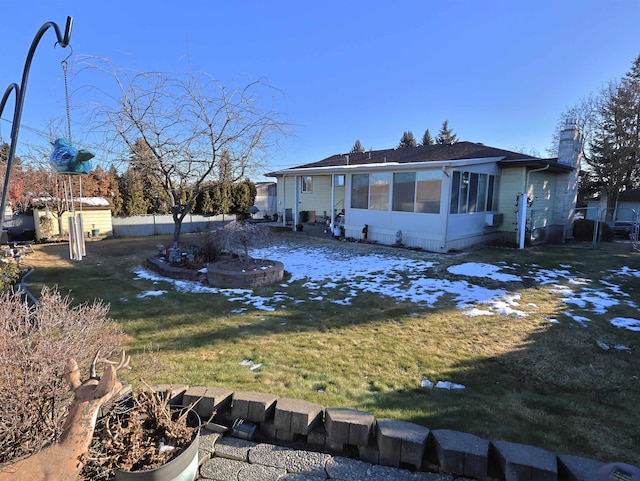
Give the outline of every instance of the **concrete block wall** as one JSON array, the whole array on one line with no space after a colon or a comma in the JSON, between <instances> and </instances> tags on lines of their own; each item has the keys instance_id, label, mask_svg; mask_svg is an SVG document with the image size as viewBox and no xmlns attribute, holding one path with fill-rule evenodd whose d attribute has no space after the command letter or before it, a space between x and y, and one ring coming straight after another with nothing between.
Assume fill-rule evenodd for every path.
<instances>
[{"instance_id":1,"label":"concrete block wall","mask_svg":"<svg viewBox=\"0 0 640 481\"><path fill-rule=\"evenodd\" d=\"M179 385L157 385L153 388L162 391L171 390L172 404L193 405L204 422L211 421L231 428L237 418L256 425L256 436L266 442L281 443L302 443L310 450L337 455L357 455L361 460L371 464L401 468L417 472L431 472L485 481L495 480L514 481L596 481L599 468L605 466L604 462L572 455L557 455L539 447L498 440L489 440L467 433L444 429L433 430L414 423L390 419L375 419L373 414L348 408L326 407L306 401L279 397L271 394L245 391L235 392L221 388Z\"/></svg>"}]
</instances>

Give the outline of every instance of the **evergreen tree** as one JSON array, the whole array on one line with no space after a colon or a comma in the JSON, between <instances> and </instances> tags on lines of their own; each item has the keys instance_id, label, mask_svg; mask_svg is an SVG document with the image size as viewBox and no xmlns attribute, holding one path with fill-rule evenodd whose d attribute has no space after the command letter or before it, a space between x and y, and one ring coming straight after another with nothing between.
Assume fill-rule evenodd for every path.
<instances>
[{"instance_id":1,"label":"evergreen tree","mask_svg":"<svg viewBox=\"0 0 640 481\"><path fill-rule=\"evenodd\" d=\"M147 214L151 206L150 201L145 197L144 190L144 184L141 173L133 167L129 167L120 178L119 189L122 194L122 215L129 216Z\"/></svg>"},{"instance_id":2,"label":"evergreen tree","mask_svg":"<svg viewBox=\"0 0 640 481\"><path fill-rule=\"evenodd\" d=\"M214 206L213 201L211 194L211 190L207 190L203 193L201 207L201 212L204 214L212 214L214 210Z\"/></svg>"},{"instance_id":3,"label":"evergreen tree","mask_svg":"<svg viewBox=\"0 0 640 481\"><path fill-rule=\"evenodd\" d=\"M451 144L457 142L457 135L453 133L453 130L449 128L448 124L448 120L445 120L442 125L437 137L436 138L436 144Z\"/></svg>"},{"instance_id":4,"label":"evergreen tree","mask_svg":"<svg viewBox=\"0 0 640 481\"><path fill-rule=\"evenodd\" d=\"M434 144L434 141L430 133L429 129L426 129L421 141L421 145L423 146L432 145Z\"/></svg>"},{"instance_id":5,"label":"evergreen tree","mask_svg":"<svg viewBox=\"0 0 640 481\"><path fill-rule=\"evenodd\" d=\"M119 186L119 176L116 168L112 165L109 169L107 173L109 180L109 187L110 189L107 197L113 206L113 212L112 210L114 216L124 216L123 208L123 204L122 197Z\"/></svg>"},{"instance_id":6,"label":"evergreen tree","mask_svg":"<svg viewBox=\"0 0 640 481\"><path fill-rule=\"evenodd\" d=\"M365 150L361 143L359 139L357 139L354 144L350 152L352 154L363 153L366 151Z\"/></svg>"},{"instance_id":7,"label":"evergreen tree","mask_svg":"<svg viewBox=\"0 0 640 481\"><path fill-rule=\"evenodd\" d=\"M257 191L254 184L246 178L244 181L233 185L231 190L232 196L232 206L231 213L235 214L243 218L250 218L249 209L254 204Z\"/></svg>"},{"instance_id":8,"label":"evergreen tree","mask_svg":"<svg viewBox=\"0 0 640 481\"><path fill-rule=\"evenodd\" d=\"M405 131L402 137L398 146L399 148L412 147L416 147L416 141L414 136L412 132L410 131Z\"/></svg>"}]
</instances>

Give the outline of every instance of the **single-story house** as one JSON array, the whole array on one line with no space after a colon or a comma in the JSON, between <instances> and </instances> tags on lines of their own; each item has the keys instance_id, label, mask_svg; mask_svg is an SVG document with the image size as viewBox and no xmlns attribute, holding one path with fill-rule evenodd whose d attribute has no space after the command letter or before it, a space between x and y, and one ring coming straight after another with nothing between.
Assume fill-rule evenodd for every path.
<instances>
[{"instance_id":1,"label":"single-story house","mask_svg":"<svg viewBox=\"0 0 640 481\"><path fill-rule=\"evenodd\" d=\"M50 198L40 198L32 200L34 221L34 225L36 232L36 240L41 240L60 235L60 225L64 236L68 235L69 217L80 214L82 218L83 232L85 236L96 235L113 235L111 203L107 199L100 197L81 197L73 199L65 209L60 220L54 210L57 203ZM75 212L71 210L72 206Z\"/></svg>"},{"instance_id":2,"label":"single-story house","mask_svg":"<svg viewBox=\"0 0 640 481\"><path fill-rule=\"evenodd\" d=\"M397 243L436 252L447 252L493 241L514 242L523 246L525 239L532 243L563 241L571 235L572 221L577 195L577 183L582 147L582 135L573 121L561 131L558 158L545 159L471 142L463 142L391 149L352 154L338 154L319 161L269 173L277 182L278 215L285 226L289 216L293 225L299 223L301 211L314 211L318 217L326 216L333 230L339 220L345 236L360 239L366 229L368 240L390 245Z\"/></svg>"},{"instance_id":3,"label":"single-story house","mask_svg":"<svg viewBox=\"0 0 640 481\"><path fill-rule=\"evenodd\" d=\"M605 221L609 217L614 220L621 221L625 221L640 222L640 189L624 190L619 193L618 201L613 213L607 211L607 197L603 195L595 199L587 201L586 219ZM609 216L606 214L612 214Z\"/></svg>"}]
</instances>

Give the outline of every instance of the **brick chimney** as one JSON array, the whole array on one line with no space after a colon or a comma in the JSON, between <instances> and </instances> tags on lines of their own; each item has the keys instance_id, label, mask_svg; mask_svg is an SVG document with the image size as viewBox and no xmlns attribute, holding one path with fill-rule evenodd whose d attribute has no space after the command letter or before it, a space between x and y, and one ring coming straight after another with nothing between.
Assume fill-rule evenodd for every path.
<instances>
[{"instance_id":1,"label":"brick chimney","mask_svg":"<svg viewBox=\"0 0 640 481\"><path fill-rule=\"evenodd\" d=\"M577 197L578 179L582 155L583 139L582 133L578 127L576 119L568 119L560 134L558 150L558 163L570 166L574 168L571 172L559 175L556 187L556 200L554 208L554 224L563 225L563 239L567 239L571 234L573 216L575 211Z\"/></svg>"},{"instance_id":2,"label":"brick chimney","mask_svg":"<svg viewBox=\"0 0 640 481\"><path fill-rule=\"evenodd\" d=\"M582 134L577 125L577 119L568 119L565 123L565 125L560 134L558 150L558 162L562 164L569 165L578 169L579 169L582 155L583 138Z\"/></svg>"}]
</instances>

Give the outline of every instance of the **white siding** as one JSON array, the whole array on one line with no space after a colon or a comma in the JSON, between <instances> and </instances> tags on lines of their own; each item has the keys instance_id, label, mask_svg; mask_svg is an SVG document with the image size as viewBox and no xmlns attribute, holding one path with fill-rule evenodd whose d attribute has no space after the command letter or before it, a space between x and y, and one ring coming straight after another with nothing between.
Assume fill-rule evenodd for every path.
<instances>
[{"instance_id":1,"label":"white siding","mask_svg":"<svg viewBox=\"0 0 640 481\"><path fill-rule=\"evenodd\" d=\"M517 207L516 203L517 195L523 192L526 179L526 172L525 168L510 168L508 169L503 169L500 179L499 194L499 212L504 213L504 218L503 223L500 227L500 231L508 233L507 239L512 241L515 240L516 230L516 215Z\"/></svg>"},{"instance_id":2,"label":"white siding","mask_svg":"<svg viewBox=\"0 0 640 481\"><path fill-rule=\"evenodd\" d=\"M329 216L331 209L331 187L332 175L314 175L312 178L312 188L311 192L298 192L298 211L315 211L317 219L325 215ZM293 176L286 176L283 187L282 177L278 177L278 195L277 209L279 215L283 214L286 209L292 209L292 213L295 212L294 206L296 193L296 178ZM337 186L335 189L335 197L334 210L338 212L344 209L345 201L345 186ZM302 177L299 177L298 189L300 189Z\"/></svg>"}]
</instances>

